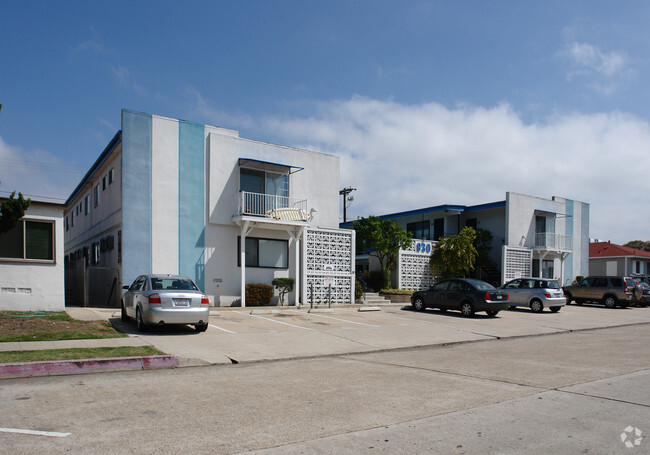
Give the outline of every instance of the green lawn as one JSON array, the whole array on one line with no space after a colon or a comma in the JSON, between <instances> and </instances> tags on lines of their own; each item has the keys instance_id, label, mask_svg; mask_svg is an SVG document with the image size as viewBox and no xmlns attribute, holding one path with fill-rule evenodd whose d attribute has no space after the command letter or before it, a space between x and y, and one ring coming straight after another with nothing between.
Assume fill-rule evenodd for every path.
<instances>
[{"instance_id":1,"label":"green lawn","mask_svg":"<svg viewBox=\"0 0 650 455\"><path fill-rule=\"evenodd\" d=\"M163 355L164 353L150 346L137 346L133 347L118 347L61 349L28 351L12 351L0 352L0 363L11 363L37 361L67 360L120 357Z\"/></svg>"}]
</instances>

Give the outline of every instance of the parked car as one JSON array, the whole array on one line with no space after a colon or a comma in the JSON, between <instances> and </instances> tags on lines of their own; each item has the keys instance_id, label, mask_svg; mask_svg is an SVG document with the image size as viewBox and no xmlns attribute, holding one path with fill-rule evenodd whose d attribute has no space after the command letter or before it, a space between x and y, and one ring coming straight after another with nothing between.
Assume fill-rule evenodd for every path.
<instances>
[{"instance_id":1,"label":"parked car","mask_svg":"<svg viewBox=\"0 0 650 455\"><path fill-rule=\"evenodd\" d=\"M634 296L635 304L638 306L647 306L650 302L650 285L645 282L639 282L637 286L640 289L641 293L635 293Z\"/></svg>"},{"instance_id":2,"label":"parked car","mask_svg":"<svg viewBox=\"0 0 650 455\"><path fill-rule=\"evenodd\" d=\"M427 290L414 292L411 297L411 304L417 311L424 311L427 307L439 309L444 312L449 309L459 310L466 317L472 316L476 312L484 311L490 316L495 317L500 311L508 308L508 294L483 281L472 279L448 279L435 284Z\"/></svg>"},{"instance_id":3,"label":"parked car","mask_svg":"<svg viewBox=\"0 0 650 455\"><path fill-rule=\"evenodd\" d=\"M553 312L558 312L565 305L566 301L561 287L559 281L550 279L538 278L519 278L510 281L499 288L506 291L509 296L509 304L512 309L517 306L530 308L534 312L542 312L544 308L548 308Z\"/></svg>"},{"instance_id":4,"label":"parked car","mask_svg":"<svg viewBox=\"0 0 650 455\"><path fill-rule=\"evenodd\" d=\"M140 275L131 286L123 286L127 291L122 295L121 310L121 316L123 321L135 318L138 331L146 331L150 325L177 324L187 324L194 325L196 332L207 331L209 314L209 298L202 293L190 278L174 275Z\"/></svg>"},{"instance_id":5,"label":"parked car","mask_svg":"<svg viewBox=\"0 0 650 455\"><path fill-rule=\"evenodd\" d=\"M601 302L608 308L613 308L617 305L624 308L633 302L635 293L639 294L640 290L637 286L636 281L629 277L615 276L588 276L576 285L564 286L563 289L566 299L567 304L574 300L578 305L584 302Z\"/></svg>"}]
</instances>

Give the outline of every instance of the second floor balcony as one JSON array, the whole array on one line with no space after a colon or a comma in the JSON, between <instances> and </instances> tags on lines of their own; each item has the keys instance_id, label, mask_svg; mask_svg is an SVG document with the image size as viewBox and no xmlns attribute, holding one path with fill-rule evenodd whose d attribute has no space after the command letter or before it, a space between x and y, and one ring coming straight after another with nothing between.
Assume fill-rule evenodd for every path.
<instances>
[{"instance_id":1,"label":"second floor balcony","mask_svg":"<svg viewBox=\"0 0 650 455\"><path fill-rule=\"evenodd\" d=\"M573 238L572 236L556 234L557 233L548 233L545 232L541 233L536 233L535 238L534 249L553 249L571 251L572 247Z\"/></svg>"},{"instance_id":2,"label":"second floor balcony","mask_svg":"<svg viewBox=\"0 0 650 455\"><path fill-rule=\"evenodd\" d=\"M238 216L252 216L268 218L273 220L296 221L302 221L306 222L310 220L311 213L307 208L307 200L303 199L269 194L264 194L240 191L239 196Z\"/></svg>"}]
</instances>

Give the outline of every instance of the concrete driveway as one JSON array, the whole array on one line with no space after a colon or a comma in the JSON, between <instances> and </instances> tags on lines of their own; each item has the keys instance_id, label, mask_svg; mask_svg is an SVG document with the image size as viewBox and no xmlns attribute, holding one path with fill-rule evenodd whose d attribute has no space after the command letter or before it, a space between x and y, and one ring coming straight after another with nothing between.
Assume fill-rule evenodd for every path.
<instances>
[{"instance_id":1,"label":"concrete driveway","mask_svg":"<svg viewBox=\"0 0 650 455\"><path fill-rule=\"evenodd\" d=\"M456 312L442 313L436 310L428 310L422 313L413 311L410 305L402 306L387 305L376 311L360 312L357 307L336 307L333 313L309 313L306 308L284 307L275 311L249 308L215 308L210 318L210 326L205 333L195 333L191 327L158 327L146 333L138 333L133 322L122 322L115 310L94 310L96 314L105 314L116 328L155 346L162 351L178 357L181 365L223 364L359 353L527 336L562 333L581 330L650 323L650 308L608 309L598 305L567 306L558 313L534 313L526 309L500 312L494 319L478 313L474 318L465 318Z\"/></svg>"}]
</instances>

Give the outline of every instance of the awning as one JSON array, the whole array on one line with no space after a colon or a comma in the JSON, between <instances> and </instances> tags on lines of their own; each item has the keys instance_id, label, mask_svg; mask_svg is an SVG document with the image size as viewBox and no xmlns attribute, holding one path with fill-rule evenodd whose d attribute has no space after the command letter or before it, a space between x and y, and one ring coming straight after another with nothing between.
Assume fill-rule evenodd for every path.
<instances>
[{"instance_id":1,"label":"awning","mask_svg":"<svg viewBox=\"0 0 650 455\"><path fill-rule=\"evenodd\" d=\"M289 169L289 175L300 171L304 169L303 167L282 164L273 162L250 158L239 158L238 162L239 166L245 165L245 166L261 170L269 170L268 167L270 166L283 167Z\"/></svg>"}]
</instances>

